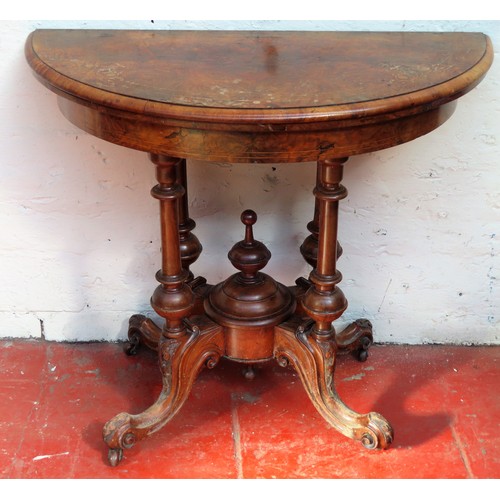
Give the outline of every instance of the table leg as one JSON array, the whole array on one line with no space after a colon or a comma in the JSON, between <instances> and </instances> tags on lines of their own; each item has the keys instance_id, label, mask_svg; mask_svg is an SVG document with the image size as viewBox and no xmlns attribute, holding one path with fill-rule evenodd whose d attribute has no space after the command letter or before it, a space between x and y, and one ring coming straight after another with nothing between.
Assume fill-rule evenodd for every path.
<instances>
[{"instance_id":1,"label":"table leg","mask_svg":"<svg viewBox=\"0 0 500 500\"><path fill-rule=\"evenodd\" d=\"M203 309L202 305L203 287L206 283L206 278L194 276L189 267L198 259L202 251L202 245L192 231L197 225L189 216L187 185L186 159L174 159L176 184L180 185L184 191L178 195L178 225L180 252L182 268L189 272L186 280L198 299L195 303L197 307L197 313L201 313ZM128 338L129 342L125 352L130 355L135 355L142 343L149 348L157 351L162 329L144 315L133 315L129 321ZM152 162L157 162L160 156L151 155Z\"/></svg>"},{"instance_id":2,"label":"table leg","mask_svg":"<svg viewBox=\"0 0 500 500\"><path fill-rule=\"evenodd\" d=\"M336 334L337 345L339 349L339 353L352 353L361 361L365 361L368 357L368 349L372 345L373 341L372 325L367 319L358 319ZM306 261L315 269L317 265L319 238L319 214L320 200L316 196L313 220L308 223L307 227L311 234L306 238L300 248L301 253ZM310 287L311 281L301 278L297 281L297 285L305 290ZM337 239L336 246L336 255L335 259L338 260L344 251ZM317 182L318 186L320 182L319 176L321 172L321 168L317 168ZM346 157L343 162L347 161Z\"/></svg>"},{"instance_id":3,"label":"table leg","mask_svg":"<svg viewBox=\"0 0 500 500\"><path fill-rule=\"evenodd\" d=\"M158 430L174 416L185 401L200 370L205 366L213 368L225 350L222 328L212 322L204 320L200 325L193 324L188 318L192 312L196 302L194 292L186 282L189 277L189 270L182 266L179 227L179 201L185 191L178 181L178 165L182 160L161 155L151 155L151 159L155 163L158 183L152 190L152 194L160 203L161 240L162 244L162 266L156 277L160 284L156 289L151 299L152 307L165 321L162 331L155 324L137 315L132 322L131 329L144 335L148 342L154 343L154 337L158 335L157 347L163 383L163 388L156 402L142 413L137 415L121 413L105 424L103 431L103 437L109 448L108 457L111 465L117 465L121 459L125 448L130 448L139 440Z\"/></svg>"},{"instance_id":4,"label":"table leg","mask_svg":"<svg viewBox=\"0 0 500 500\"><path fill-rule=\"evenodd\" d=\"M280 365L291 364L298 373L310 398L317 409L330 424L346 436L359 440L368 448L387 448L393 440L393 432L389 423L378 413L359 414L350 409L340 400L333 386L335 362L338 348L335 331L331 323L342 315L347 307L347 302L342 292L337 286L343 276L336 270L338 211L339 201L347 195L347 191L341 184L344 159L318 161L318 171L317 184L314 191L317 205L318 231L318 244L316 265L309 277L310 287L301 297L301 310L313 321L309 321L310 329L289 327L286 323L276 329L274 355ZM348 332L353 335L357 332Z\"/></svg>"},{"instance_id":5,"label":"table leg","mask_svg":"<svg viewBox=\"0 0 500 500\"><path fill-rule=\"evenodd\" d=\"M275 357L280 366L286 367L289 363L297 372L314 406L327 422L344 435L352 439L358 440L368 449L384 449L390 446L393 439L393 431L390 425L383 416L375 412L360 414L350 409L339 397L334 388L334 373L337 350L334 338L318 336L311 331L295 330L284 324L275 329Z\"/></svg>"}]
</instances>

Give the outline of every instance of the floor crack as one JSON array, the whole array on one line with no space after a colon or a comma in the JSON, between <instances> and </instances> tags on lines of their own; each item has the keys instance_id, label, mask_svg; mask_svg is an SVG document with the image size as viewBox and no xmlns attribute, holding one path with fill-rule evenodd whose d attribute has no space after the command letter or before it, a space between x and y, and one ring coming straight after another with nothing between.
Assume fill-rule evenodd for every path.
<instances>
[{"instance_id":1,"label":"floor crack","mask_svg":"<svg viewBox=\"0 0 500 500\"><path fill-rule=\"evenodd\" d=\"M475 477L472 472L470 463L462 443L457 432L456 431L453 424L450 425L451 429L452 435L459 451L461 459L467 472L468 478L475 479Z\"/></svg>"},{"instance_id":2,"label":"floor crack","mask_svg":"<svg viewBox=\"0 0 500 500\"><path fill-rule=\"evenodd\" d=\"M232 427L232 434L234 446L234 454L237 472L237 479L243 479L242 456L241 447L240 428L238 415L237 410L237 402L235 398L233 394L231 407Z\"/></svg>"}]
</instances>

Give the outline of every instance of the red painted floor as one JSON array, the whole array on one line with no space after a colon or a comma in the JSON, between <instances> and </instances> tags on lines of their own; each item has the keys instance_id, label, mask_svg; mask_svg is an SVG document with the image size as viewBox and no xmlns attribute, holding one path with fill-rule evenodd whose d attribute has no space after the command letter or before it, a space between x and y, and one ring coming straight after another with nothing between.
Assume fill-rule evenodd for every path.
<instances>
[{"instance_id":1,"label":"red painted floor","mask_svg":"<svg viewBox=\"0 0 500 500\"><path fill-rule=\"evenodd\" d=\"M367 361L362 364L350 356L339 356L335 377L337 390L345 402L358 412L379 411L390 421L395 431L394 445L387 451L369 451L336 432L317 414L295 373L274 363L260 365L254 380L250 381L241 376L242 366L224 359L215 369L203 371L183 409L162 430L126 451L121 463L113 469L107 463L107 449L102 440L103 423L120 412L139 413L155 400L161 388L155 353L142 348L136 357L126 357L120 344L63 344L40 341L14 341L0 341L0 478L500 478L500 347L400 346L373 346Z\"/></svg>"}]
</instances>

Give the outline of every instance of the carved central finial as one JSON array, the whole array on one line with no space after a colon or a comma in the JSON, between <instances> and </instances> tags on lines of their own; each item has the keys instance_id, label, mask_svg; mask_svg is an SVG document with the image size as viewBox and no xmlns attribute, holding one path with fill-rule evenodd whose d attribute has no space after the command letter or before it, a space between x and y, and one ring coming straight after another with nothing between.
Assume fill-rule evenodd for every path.
<instances>
[{"instance_id":1,"label":"carved central finial","mask_svg":"<svg viewBox=\"0 0 500 500\"><path fill-rule=\"evenodd\" d=\"M241 217L241 222L246 226L244 244L250 246L254 243L253 230L252 226L256 223L257 219L256 213L252 210L249 209L242 212Z\"/></svg>"},{"instance_id":2,"label":"carved central finial","mask_svg":"<svg viewBox=\"0 0 500 500\"><path fill-rule=\"evenodd\" d=\"M257 274L268 262L271 257L271 253L263 243L254 239L253 232L253 226L257 220L257 214L252 210L245 210L241 216L241 220L245 227L245 239L235 244L229 252L228 257L234 267L242 272L243 276L247 279L255 279Z\"/></svg>"},{"instance_id":3,"label":"carved central finial","mask_svg":"<svg viewBox=\"0 0 500 500\"><path fill-rule=\"evenodd\" d=\"M218 324L224 326L226 357L237 360L262 360L271 359L274 354L274 328L292 315L296 305L295 297L288 288L260 270L264 268L271 257L271 253L263 243L254 239L253 227L257 220L257 214L252 210L245 210L241 215L241 221L245 227L244 239L235 244L228 253L228 258L239 272L234 273L223 282L216 285L211 289L204 302L204 308L208 317Z\"/></svg>"}]
</instances>

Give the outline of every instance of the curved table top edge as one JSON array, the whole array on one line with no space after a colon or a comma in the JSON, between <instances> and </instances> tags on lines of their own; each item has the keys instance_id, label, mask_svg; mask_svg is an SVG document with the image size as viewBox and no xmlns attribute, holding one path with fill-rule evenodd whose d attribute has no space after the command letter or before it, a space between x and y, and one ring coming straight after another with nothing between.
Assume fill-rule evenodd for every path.
<instances>
[{"instance_id":1,"label":"curved table top edge","mask_svg":"<svg viewBox=\"0 0 500 500\"><path fill-rule=\"evenodd\" d=\"M377 100L356 102L356 106L349 104L303 108L253 109L206 107L165 103L109 92L72 79L60 73L51 67L40 58L33 47L33 38L39 29L28 35L25 46L25 55L37 78L51 90L68 99L72 99L82 103L87 102L89 106L102 106L109 109L124 112L138 113L156 119L170 119L193 122L217 124L244 124L248 123L271 124L334 122L369 119L374 119L378 116L385 117L389 114L411 114L447 103L467 93L480 83L493 62L493 48L490 38L484 34L485 46L483 56L467 70L445 82L414 92Z\"/></svg>"}]
</instances>

